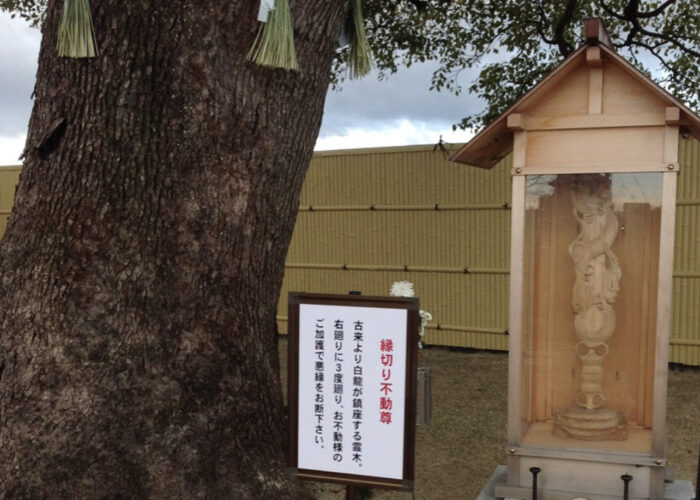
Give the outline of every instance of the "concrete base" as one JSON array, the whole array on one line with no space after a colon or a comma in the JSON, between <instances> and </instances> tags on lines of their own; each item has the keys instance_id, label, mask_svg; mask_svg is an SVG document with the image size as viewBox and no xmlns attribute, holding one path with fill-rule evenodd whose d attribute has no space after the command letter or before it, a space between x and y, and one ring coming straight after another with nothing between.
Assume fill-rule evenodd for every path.
<instances>
[{"instance_id":1,"label":"concrete base","mask_svg":"<svg viewBox=\"0 0 700 500\"><path fill-rule=\"evenodd\" d=\"M495 500L495 488L496 484L505 484L506 480L506 465L498 465L489 479L487 483L477 498L477 500Z\"/></svg>"},{"instance_id":2,"label":"concrete base","mask_svg":"<svg viewBox=\"0 0 700 500\"><path fill-rule=\"evenodd\" d=\"M691 481L673 481L665 483L664 494L664 500L695 500L695 495ZM477 498L477 500L500 500L500 498L495 496L495 491L496 485L505 485L506 481L506 466L498 465L485 486ZM540 491L538 495L538 500L557 500L566 498L559 493L548 495L546 491ZM592 497L581 497L574 494L567 500L596 500ZM530 500L529 494L528 496L515 499L509 498L503 500Z\"/></svg>"}]
</instances>

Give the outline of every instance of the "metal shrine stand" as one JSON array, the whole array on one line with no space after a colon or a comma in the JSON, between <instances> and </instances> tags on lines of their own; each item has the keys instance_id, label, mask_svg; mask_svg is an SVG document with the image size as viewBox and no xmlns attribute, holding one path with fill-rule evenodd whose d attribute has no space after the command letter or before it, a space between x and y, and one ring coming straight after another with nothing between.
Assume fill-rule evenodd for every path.
<instances>
[{"instance_id":1,"label":"metal shrine stand","mask_svg":"<svg viewBox=\"0 0 700 500\"><path fill-rule=\"evenodd\" d=\"M542 471L538 468L532 467L531 472L533 479L532 489L530 499L531 500L569 499L573 500L616 500L620 499L625 500L636 500L629 496L629 487L634 478L628 474L621 476L620 487L620 497L616 497L606 496L607 497L593 496L579 497L571 499L571 495L542 495L538 492L537 477ZM700 500L695 495L691 481L683 480L681 481L671 481L665 483L663 500ZM495 497L495 489L497 484L505 484L506 480L507 470L505 465L498 465L489 480L479 495L476 500L501 500L502 497ZM503 500L512 500L505 497Z\"/></svg>"},{"instance_id":2,"label":"metal shrine stand","mask_svg":"<svg viewBox=\"0 0 700 500\"><path fill-rule=\"evenodd\" d=\"M357 487L353 486L346 486L346 500L357 500ZM403 495L404 500L414 500L414 496L413 492L404 492Z\"/></svg>"}]
</instances>

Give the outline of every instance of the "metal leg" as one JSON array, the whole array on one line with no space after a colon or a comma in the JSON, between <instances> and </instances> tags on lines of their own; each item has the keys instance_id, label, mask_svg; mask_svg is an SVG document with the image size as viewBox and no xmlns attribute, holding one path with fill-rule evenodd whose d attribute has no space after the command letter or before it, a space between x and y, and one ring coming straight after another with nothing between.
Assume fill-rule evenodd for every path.
<instances>
[{"instance_id":1,"label":"metal leg","mask_svg":"<svg viewBox=\"0 0 700 500\"><path fill-rule=\"evenodd\" d=\"M632 476L628 474L623 474L625 475L620 476L624 483L624 488L623 499L625 500L629 500L629 484L632 480L633 478Z\"/></svg>"},{"instance_id":2,"label":"metal leg","mask_svg":"<svg viewBox=\"0 0 700 500\"><path fill-rule=\"evenodd\" d=\"M532 482L532 500L537 500L538 496L537 487L537 476L541 471L541 469L537 467L532 467L528 470L531 472L533 477Z\"/></svg>"},{"instance_id":3,"label":"metal leg","mask_svg":"<svg viewBox=\"0 0 700 500\"><path fill-rule=\"evenodd\" d=\"M700 500L700 450L699 448L698 461L698 467L696 480L695 487L695 500Z\"/></svg>"},{"instance_id":4,"label":"metal leg","mask_svg":"<svg viewBox=\"0 0 700 500\"><path fill-rule=\"evenodd\" d=\"M357 491L355 486L350 486L349 484L346 488L346 500L356 500L357 496Z\"/></svg>"}]
</instances>

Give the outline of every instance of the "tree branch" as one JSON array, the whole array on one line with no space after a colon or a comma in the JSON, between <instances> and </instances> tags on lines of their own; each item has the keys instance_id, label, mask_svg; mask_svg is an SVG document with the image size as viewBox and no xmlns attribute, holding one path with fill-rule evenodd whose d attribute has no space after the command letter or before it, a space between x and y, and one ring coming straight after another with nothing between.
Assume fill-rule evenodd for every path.
<instances>
[{"instance_id":1,"label":"tree branch","mask_svg":"<svg viewBox=\"0 0 700 500\"><path fill-rule=\"evenodd\" d=\"M641 26L638 17L635 16L627 20L632 24L634 30L649 37L662 40L669 42L682 51L695 57L700 58L700 51L695 50L681 43L673 37L650 31ZM636 43L641 45L641 41Z\"/></svg>"},{"instance_id":2,"label":"tree branch","mask_svg":"<svg viewBox=\"0 0 700 500\"><path fill-rule=\"evenodd\" d=\"M631 46L635 44L634 38L638 31L637 27L633 26L631 30L629 31L624 43L619 46L620 47L624 47Z\"/></svg>"},{"instance_id":3,"label":"tree branch","mask_svg":"<svg viewBox=\"0 0 700 500\"><path fill-rule=\"evenodd\" d=\"M629 22L632 26L624 42L616 47L626 47L635 45L649 49L649 45L642 42L634 40L635 35L640 34L659 40L670 43L681 51L700 59L700 52L680 42L678 38L684 38L666 35L648 30L641 25L640 19L652 17L659 14L669 6L677 1L675 0L668 0L656 9L652 11L644 13L639 12L639 0L630 0L623 10L623 14L619 14L612 9L603 1L600 2L604 10L610 15L620 20Z\"/></svg>"},{"instance_id":4,"label":"tree branch","mask_svg":"<svg viewBox=\"0 0 700 500\"><path fill-rule=\"evenodd\" d=\"M428 7L428 1L422 0L404 0L406 1L414 6L419 11L421 11Z\"/></svg>"},{"instance_id":5,"label":"tree branch","mask_svg":"<svg viewBox=\"0 0 700 500\"><path fill-rule=\"evenodd\" d=\"M678 0L668 0L657 8L651 11L647 12L637 12L637 17L642 18L648 18L655 17L663 12L666 8L675 3Z\"/></svg>"},{"instance_id":6,"label":"tree branch","mask_svg":"<svg viewBox=\"0 0 700 500\"><path fill-rule=\"evenodd\" d=\"M624 15L619 14L616 12L611 8L603 1L601 1L601 5L605 12L612 17L616 18L616 19L625 21L628 19L623 16Z\"/></svg>"},{"instance_id":7,"label":"tree branch","mask_svg":"<svg viewBox=\"0 0 700 500\"><path fill-rule=\"evenodd\" d=\"M577 0L568 0L565 10L558 22L555 31L555 39L560 52L565 57L567 56L574 50L570 42L565 39L565 31L571 21L577 5Z\"/></svg>"},{"instance_id":8,"label":"tree branch","mask_svg":"<svg viewBox=\"0 0 700 500\"><path fill-rule=\"evenodd\" d=\"M668 64L668 63L656 50L658 46L653 46L640 42L637 45L645 49L658 60L661 64L669 73L670 78L674 81L680 83L680 79L678 78L676 70ZM632 57L638 62L637 58L633 52Z\"/></svg>"},{"instance_id":9,"label":"tree branch","mask_svg":"<svg viewBox=\"0 0 700 500\"><path fill-rule=\"evenodd\" d=\"M538 2L539 8L539 21L535 21L536 28L542 40L548 44L553 45L557 43L554 39L548 38L546 34L545 27L549 25L550 21L547 17L544 7L541 0Z\"/></svg>"}]
</instances>

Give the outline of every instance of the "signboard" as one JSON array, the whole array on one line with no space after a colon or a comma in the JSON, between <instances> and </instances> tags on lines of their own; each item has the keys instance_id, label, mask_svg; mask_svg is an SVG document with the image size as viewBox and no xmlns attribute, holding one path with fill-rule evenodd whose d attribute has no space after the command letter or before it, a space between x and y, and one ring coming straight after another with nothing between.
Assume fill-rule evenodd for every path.
<instances>
[{"instance_id":1,"label":"signboard","mask_svg":"<svg viewBox=\"0 0 700 500\"><path fill-rule=\"evenodd\" d=\"M289 293L289 405L290 445L289 464L299 478L341 482L346 484L412 490L414 470L416 388L416 373L419 315L418 298L374 297Z\"/></svg>"}]
</instances>

